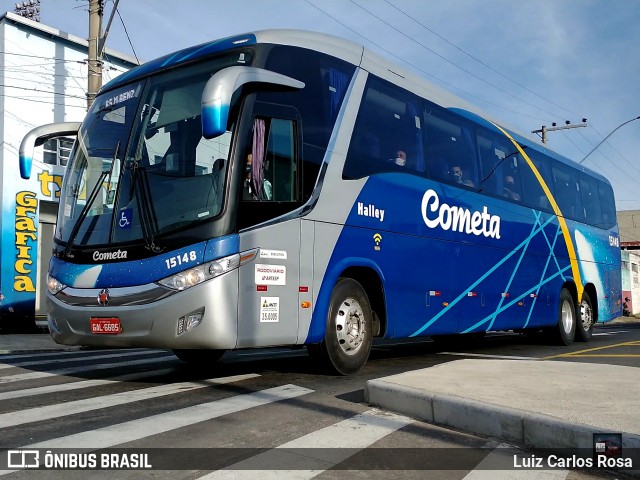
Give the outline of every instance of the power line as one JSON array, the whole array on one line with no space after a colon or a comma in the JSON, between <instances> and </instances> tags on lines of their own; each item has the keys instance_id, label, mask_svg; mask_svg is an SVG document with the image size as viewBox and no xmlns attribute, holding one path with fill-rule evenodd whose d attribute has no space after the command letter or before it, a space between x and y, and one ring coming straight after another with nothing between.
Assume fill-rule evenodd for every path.
<instances>
[{"instance_id":1,"label":"power line","mask_svg":"<svg viewBox=\"0 0 640 480\"><path fill-rule=\"evenodd\" d=\"M303 0L308 4L333 20L391 56L410 66L441 83L442 84L465 94L480 101L520 116L530 118L540 122L540 119L513 109L503 106L458 87L438 77L416 65L397 55L363 35L361 33L350 27L316 5L309 0Z\"/></svg>"},{"instance_id":2,"label":"power line","mask_svg":"<svg viewBox=\"0 0 640 480\"><path fill-rule=\"evenodd\" d=\"M385 2L408 18L412 20L451 46L467 56L471 58L493 72L539 98L575 116L581 116L530 89L524 85L506 75L480 59L453 43L443 36L418 20L414 18L388 0L384 0Z\"/></svg>"},{"instance_id":3,"label":"power line","mask_svg":"<svg viewBox=\"0 0 640 480\"><path fill-rule=\"evenodd\" d=\"M0 84L0 87L7 88L13 88L27 91L31 91L41 93L56 95L62 96L70 98L81 98L83 99L87 97L82 96L72 95L64 93L59 93L31 88L15 86L12 85Z\"/></svg>"},{"instance_id":4,"label":"power line","mask_svg":"<svg viewBox=\"0 0 640 480\"><path fill-rule=\"evenodd\" d=\"M552 113L521 98L494 84L467 69L442 55L427 46L404 32L353 0L349 0L355 5L360 8L386 25L392 28L405 37L443 60L475 78L480 81L513 98L540 111L552 116L556 116L556 114Z\"/></svg>"},{"instance_id":5,"label":"power line","mask_svg":"<svg viewBox=\"0 0 640 480\"><path fill-rule=\"evenodd\" d=\"M138 64L140 64L140 62L138 58L129 35L125 24L123 19L119 11L120 10L115 9L122 24L124 31L132 50Z\"/></svg>"},{"instance_id":6,"label":"power line","mask_svg":"<svg viewBox=\"0 0 640 480\"><path fill-rule=\"evenodd\" d=\"M614 133L623 126L636 120L640 119L640 115L636 117L626 121L619 125L614 129L593 148L579 163L583 163L586 158L588 157L601 145Z\"/></svg>"}]
</instances>

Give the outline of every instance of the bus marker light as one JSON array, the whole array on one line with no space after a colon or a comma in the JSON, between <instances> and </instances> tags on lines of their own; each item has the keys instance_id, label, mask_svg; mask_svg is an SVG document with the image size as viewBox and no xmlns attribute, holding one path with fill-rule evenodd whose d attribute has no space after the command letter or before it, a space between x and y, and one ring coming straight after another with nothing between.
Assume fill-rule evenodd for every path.
<instances>
[{"instance_id":1,"label":"bus marker light","mask_svg":"<svg viewBox=\"0 0 640 480\"><path fill-rule=\"evenodd\" d=\"M517 304L517 305L522 307L523 305L524 307L524 303L523 301L519 301Z\"/></svg>"},{"instance_id":2,"label":"bus marker light","mask_svg":"<svg viewBox=\"0 0 640 480\"><path fill-rule=\"evenodd\" d=\"M533 298L537 298L538 295L534 293L533 293L529 295L531 296L529 297Z\"/></svg>"},{"instance_id":3,"label":"bus marker light","mask_svg":"<svg viewBox=\"0 0 640 480\"><path fill-rule=\"evenodd\" d=\"M300 286L299 288L299 292L302 293L307 293L309 290L310 289L306 286Z\"/></svg>"},{"instance_id":4,"label":"bus marker light","mask_svg":"<svg viewBox=\"0 0 640 480\"><path fill-rule=\"evenodd\" d=\"M507 298L511 295L507 292L504 292L501 294L502 298Z\"/></svg>"},{"instance_id":5,"label":"bus marker light","mask_svg":"<svg viewBox=\"0 0 640 480\"><path fill-rule=\"evenodd\" d=\"M467 295L469 297L477 297L477 292L468 292Z\"/></svg>"},{"instance_id":6,"label":"bus marker light","mask_svg":"<svg viewBox=\"0 0 640 480\"><path fill-rule=\"evenodd\" d=\"M248 251L247 251L240 254L240 265L243 265L255 259L256 258L259 251L259 249L253 249Z\"/></svg>"},{"instance_id":7,"label":"bus marker light","mask_svg":"<svg viewBox=\"0 0 640 480\"><path fill-rule=\"evenodd\" d=\"M268 290L268 286L266 285L257 285L256 290L260 292L263 292Z\"/></svg>"},{"instance_id":8,"label":"bus marker light","mask_svg":"<svg viewBox=\"0 0 640 480\"><path fill-rule=\"evenodd\" d=\"M430 291L429 294L431 296L441 296L441 291Z\"/></svg>"},{"instance_id":9,"label":"bus marker light","mask_svg":"<svg viewBox=\"0 0 640 480\"><path fill-rule=\"evenodd\" d=\"M306 301L302 301L304 302L301 302L301 307L307 309L305 308L310 308L311 304L311 302Z\"/></svg>"},{"instance_id":10,"label":"bus marker light","mask_svg":"<svg viewBox=\"0 0 640 480\"><path fill-rule=\"evenodd\" d=\"M442 303L443 307L447 307L449 306L449 302L444 302Z\"/></svg>"}]
</instances>

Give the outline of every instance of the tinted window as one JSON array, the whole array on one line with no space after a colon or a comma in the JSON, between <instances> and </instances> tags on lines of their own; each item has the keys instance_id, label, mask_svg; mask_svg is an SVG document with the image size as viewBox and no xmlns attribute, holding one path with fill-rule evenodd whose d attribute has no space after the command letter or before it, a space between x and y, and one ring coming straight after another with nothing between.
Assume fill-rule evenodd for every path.
<instances>
[{"instance_id":1,"label":"tinted window","mask_svg":"<svg viewBox=\"0 0 640 480\"><path fill-rule=\"evenodd\" d=\"M298 153L301 157L303 190L304 200L308 199L315 185L334 125L355 69L354 65L315 51L296 47L279 46L263 46L260 55L266 56L264 68L292 77L305 83L305 88L298 90L290 91L262 92L258 94L257 99L263 102L290 106L295 108L301 117L302 145Z\"/></svg>"},{"instance_id":2,"label":"tinted window","mask_svg":"<svg viewBox=\"0 0 640 480\"><path fill-rule=\"evenodd\" d=\"M401 171L407 171L425 173L425 159L423 147L420 98L396 86L372 76L369 80L356 122L343 174L344 178L361 178L375 173Z\"/></svg>"},{"instance_id":3,"label":"tinted window","mask_svg":"<svg viewBox=\"0 0 640 480\"><path fill-rule=\"evenodd\" d=\"M546 193L542 187L538 178L531 169L527 165L527 168L521 170L523 182L523 203L533 208L553 213L553 210L549 201ZM548 158L542 155L528 149L527 155L534 165L537 171L552 194L554 193L554 183Z\"/></svg>"},{"instance_id":4,"label":"tinted window","mask_svg":"<svg viewBox=\"0 0 640 480\"><path fill-rule=\"evenodd\" d=\"M426 137L426 152L429 174L431 178L442 181L455 183L461 186L470 187L479 187L480 181L479 171L475 153L475 148L471 128L464 119L447 111L447 110L429 102L425 104L424 117Z\"/></svg>"}]
</instances>

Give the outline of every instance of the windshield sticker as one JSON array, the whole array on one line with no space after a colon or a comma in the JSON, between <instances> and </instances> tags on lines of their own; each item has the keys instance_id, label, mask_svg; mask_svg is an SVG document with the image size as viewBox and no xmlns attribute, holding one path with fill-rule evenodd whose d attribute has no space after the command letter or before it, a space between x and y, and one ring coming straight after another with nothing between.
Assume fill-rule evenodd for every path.
<instances>
[{"instance_id":1,"label":"windshield sticker","mask_svg":"<svg viewBox=\"0 0 640 480\"><path fill-rule=\"evenodd\" d=\"M497 215L490 215L488 211L488 207L484 206L482 211L476 211L472 213L469 209L465 209L454 205L451 206L445 203L440 204L440 200L437 193L433 190L429 189L423 196L421 207L422 216L426 226L433 229L439 227L445 230L451 230L463 233L500 239L500 217ZM430 219L429 212L433 212Z\"/></svg>"},{"instance_id":2,"label":"windshield sticker","mask_svg":"<svg viewBox=\"0 0 640 480\"><path fill-rule=\"evenodd\" d=\"M287 251L275 250L260 249L260 258L282 259L285 260L287 259Z\"/></svg>"},{"instance_id":3,"label":"windshield sticker","mask_svg":"<svg viewBox=\"0 0 640 480\"><path fill-rule=\"evenodd\" d=\"M260 316L260 322L274 322L274 323L279 321L279 297L261 297Z\"/></svg>"},{"instance_id":4,"label":"windshield sticker","mask_svg":"<svg viewBox=\"0 0 640 480\"><path fill-rule=\"evenodd\" d=\"M255 283L259 285L286 285L286 266L275 265L255 264Z\"/></svg>"},{"instance_id":5,"label":"windshield sticker","mask_svg":"<svg viewBox=\"0 0 640 480\"><path fill-rule=\"evenodd\" d=\"M133 209L128 208L120 210L120 217L118 223L119 228L124 229L130 229L132 224Z\"/></svg>"},{"instance_id":6,"label":"windshield sticker","mask_svg":"<svg viewBox=\"0 0 640 480\"><path fill-rule=\"evenodd\" d=\"M135 88L130 90L114 96L105 100L105 107L111 107L120 103L128 100L136 96L136 92Z\"/></svg>"}]
</instances>

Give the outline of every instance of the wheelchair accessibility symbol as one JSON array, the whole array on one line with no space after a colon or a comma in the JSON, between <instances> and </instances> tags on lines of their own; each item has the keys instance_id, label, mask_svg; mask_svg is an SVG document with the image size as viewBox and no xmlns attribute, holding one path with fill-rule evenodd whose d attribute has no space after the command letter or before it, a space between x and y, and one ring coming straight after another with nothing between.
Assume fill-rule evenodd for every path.
<instances>
[{"instance_id":1,"label":"wheelchair accessibility symbol","mask_svg":"<svg viewBox=\"0 0 640 480\"><path fill-rule=\"evenodd\" d=\"M130 229L131 227L133 212L133 210L129 208L130 209L126 209L120 210L120 217L118 223L118 224L121 229Z\"/></svg>"}]
</instances>

